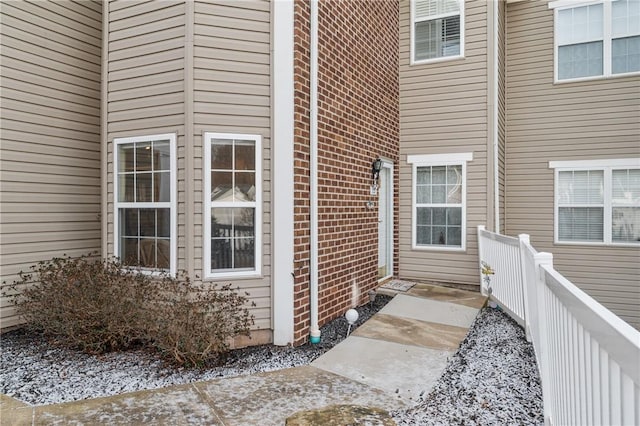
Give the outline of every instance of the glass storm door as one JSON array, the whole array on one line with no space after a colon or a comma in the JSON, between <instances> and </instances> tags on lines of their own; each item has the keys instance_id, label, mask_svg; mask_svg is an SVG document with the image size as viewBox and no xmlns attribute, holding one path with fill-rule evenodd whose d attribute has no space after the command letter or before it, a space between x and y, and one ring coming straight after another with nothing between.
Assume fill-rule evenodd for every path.
<instances>
[{"instance_id":1,"label":"glass storm door","mask_svg":"<svg viewBox=\"0 0 640 426\"><path fill-rule=\"evenodd\" d=\"M393 270L393 182L392 178L393 174L393 167L391 162L383 162L383 166L380 172L378 194L379 201L378 210L378 251L379 255L378 264L378 279L382 280L392 276Z\"/></svg>"}]
</instances>

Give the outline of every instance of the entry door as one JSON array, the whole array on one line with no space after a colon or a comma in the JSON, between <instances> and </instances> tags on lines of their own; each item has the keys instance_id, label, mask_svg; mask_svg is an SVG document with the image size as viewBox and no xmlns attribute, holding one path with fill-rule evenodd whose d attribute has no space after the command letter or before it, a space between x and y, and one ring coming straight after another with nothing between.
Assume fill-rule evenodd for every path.
<instances>
[{"instance_id":1,"label":"entry door","mask_svg":"<svg viewBox=\"0 0 640 426\"><path fill-rule=\"evenodd\" d=\"M379 175L379 182L378 195L379 199L378 212L379 253L378 268L378 279L382 280L392 276L393 272L393 169L393 163L385 161Z\"/></svg>"}]
</instances>

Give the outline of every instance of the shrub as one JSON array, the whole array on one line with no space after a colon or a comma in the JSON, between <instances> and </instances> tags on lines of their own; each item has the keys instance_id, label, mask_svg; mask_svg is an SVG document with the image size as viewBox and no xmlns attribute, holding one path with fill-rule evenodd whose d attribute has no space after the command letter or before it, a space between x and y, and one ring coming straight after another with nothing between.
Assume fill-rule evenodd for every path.
<instances>
[{"instance_id":1,"label":"shrub","mask_svg":"<svg viewBox=\"0 0 640 426\"><path fill-rule=\"evenodd\" d=\"M174 278L167 275L152 277L139 271L127 269L116 259L100 259L93 253L76 258L64 257L41 262L31 268L31 273L20 273L20 279L9 286L14 296L9 296L30 330L40 332L62 345L79 349L92 354L128 349L141 344L155 348L175 363L188 366L198 365L212 358L218 358L229 349L229 339L238 334L248 335L254 319L246 308L247 298L237 293L228 285L221 287L196 285L184 274Z\"/></svg>"},{"instance_id":2,"label":"shrub","mask_svg":"<svg viewBox=\"0 0 640 426\"><path fill-rule=\"evenodd\" d=\"M149 338L160 352L178 364L189 366L201 365L208 360L217 360L229 350L230 339L237 335L249 335L250 326L254 323L253 317L245 307L248 298L239 294L227 284L219 288L205 284L195 286L188 277L184 276L180 280L164 277L159 284L160 291L156 295L165 295L164 300L158 299L149 307L153 312L154 323L149 328Z\"/></svg>"},{"instance_id":3,"label":"shrub","mask_svg":"<svg viewBox=\"0 0 640 426\"><path fill-rule=\"evenodd\" d=\"M39 332L65 346L75 347L89 353L100 353L129 348L140 341L141 333L140 325L142 321L140 307L143 301L149 298L153 291L152 283L145 275L138 273L123 272L122 266L115 260L103 260L95 258L95 252L75 258L65 257L40 262L31 268L31 273L20 272L20 280L13 283L13 288L22 287L21 294L12 297L18 311L25 321L27 328Z\"/></svg>"}]
</instances>

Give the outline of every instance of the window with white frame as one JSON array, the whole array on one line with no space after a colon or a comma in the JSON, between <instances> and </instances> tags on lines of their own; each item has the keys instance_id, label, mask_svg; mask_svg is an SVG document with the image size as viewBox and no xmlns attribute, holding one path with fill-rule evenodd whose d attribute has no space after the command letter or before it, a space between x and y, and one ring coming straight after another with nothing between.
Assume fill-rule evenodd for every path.
<instances>
[{"instance_id":1,"label":"window with white frame","mask_svg":"<svg viewBox=\"0 0 640 426\"><path fill-rule=\"evenodd\" d=\"M567 243L624 244L640 244L640 159L617 160L559 161L550 163L550 167L555 169L555 241Z\"/></svg>"},{"instance_id":2,"label":"window with white frame","mask_svg":"<svg viewBox=\"0 0 640 426\"><path fill-rule=\"evenodd\" d=\"M416 63L444 58L464 56L464 0L411 0L411 53L412 63Z\"/></svg>"},{"instance_id":3,"label":"window with white frame","mask_svg":"<svg viewBox=\"0 0 640 426\"><path fill-rule=\"evenodd\" d=\"M175 150L176 138L175 133L149 136L114 139L114 198L115 202L114 223L115 234L114 239L115 254L126 266L137 267L150 271L161 271L175 273L176 265L175 231L176 227L176 187L175 183L176 157Z\"/></svg>"},{"instance_id":4,"label":"window with white frame","mask_svg":"<svg viewBox=\"0 0 640 426\"><path fill-rule=\"evenodd\" d=\"M575 1L561 0L549 3L555 14L555 81L614 76L640 72L640 0L605 0L580 2L577 6Z\"/></svg>"},{"instance_id":5,"label":"window with white frame","mask_svg":"<svg viewBox=\"0 0 640 426\"><path fill-rule=\"evenodd\" d=\"M255 275L260 274L261 258L261 223L262 219L261 200L262 193L261 162L261 136L255 135L205 133L205 229L204 260L205 276L209 277Z\"/></svg>"},{"instance_id":6,"label":"window with white frame","mask_svg":"<svg viewBox=\"0 0 640 426\"><path fill-rule=\"evenodd\" d=\"M472 160L472 153L461 153L463 154L411 155L407 157L407 162L412 165L413 188L412 193L412 248L417 249L431 249L464 250L466 245L466 163Z\"/></svg>"}]
</instances>

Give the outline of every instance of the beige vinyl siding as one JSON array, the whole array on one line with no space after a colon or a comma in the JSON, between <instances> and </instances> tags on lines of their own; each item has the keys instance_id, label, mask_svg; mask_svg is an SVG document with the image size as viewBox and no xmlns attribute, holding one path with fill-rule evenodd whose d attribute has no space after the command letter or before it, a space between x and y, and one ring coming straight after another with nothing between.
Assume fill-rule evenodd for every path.
<instances>
[{"instance_id":1,"label":"beige vinyl siding","mask_svg":"<svg viewBox=\"0 0 640 426\"><path fill-rule=\"evenodd\" d=\"M196 1L195 7L194 52L194 119L195 175L194 188L203 188L203 132L257 134L262 136L263 211L262 216L262 279L239 279L232 283L249 293L249 298L257 305L251 310L255 317L255 329L271 329L271 208L270 204L271 178L271 143L270 50L271 6L268 1ZM203 273L203 219L203 195L198 193L195 202L195 271Z\"/></svg>"},{"instance_id":2,"label":"beige vinyl siding","mask_svg":"<svg viewBox=\"0 0 640 426\"><path fill-rule=\"evenodd\" d=\"M107 161L108 237L107 253L114 254L113 155L113 138L132 137L156 134L177 133L178 178L178 270L186 269L185 256L185 209L184 194L185 186L184 163L185 140L184 93L184 80L185 4L181 1L157 1L115 0L108 3L108 66L106 110L108 153Z\"/></svg>"},{"instance_id":3,"label":"beige vinyl siding","mask_svg":"<svg viewBox=\"0 0 640 426\"><path fill-rule=\"evenodd\" d=\"M483 1L465 1L465 58L410 66L410 2L406 0L400 2L400 156L399 179L399 275L403 278L472 285L478 285L476 226L487 222L487 99L487 3ZM473 152L473 161L467 163L466 252L427 250L411 250L412 227L411 195L412 185L412 167L406 163L407 155L455 153Z\"/></svg>"},{"instance_id":4,"label":"beige vinyl siding","mask_svg":"<svg viewBox=\"0 0 640 426\"><path fill-rule=\"evenodd\" d=\"M97 2L3 1L0 19L2 73L0 80L2 111L0 161L0 282L12 283L20 270L27 271L32 264L65 254L75 256L100 249L100 85L101 5ZM0 305L2 330L17 325L20 320L4 297Z\"/></svg>"},{"instance_id":5,"label":"beige vinyl siding","mask_svg":"<svg viewBox=\"0 0 640 426\"><path fill-rule=\"evenodd\" d=\"M593 297L634 326L640 326L640 248L553 244L554 218L554 171L548 167L550 161L640 157L640 77L614 78L572 83L553 84L553 11L548 8L546 2L518 2L507 5L507 178L507 223L506 232L510 235L529 233L533 244L539 251L553 252L555 268Z\"/></svg>"},{"instance_id":6,"label":"beige vinyl siding","mask_svg":"<svg viewBox=\"0 0 640 426\"><path fill-rule=\"evenodd\" d=\"M263 279L224 279L248 293L255 306L252 311L256 319L255 329L271 328L270 245L270 52L270 3L266 1L206 1L191 3L180 1L126 1L109 2L108 113L108 142L115 138L165 133L177 133L178 171L178 270L185 269L200 277L204 275L202 258L203 232L203 132L262 134L263 140ZM111 142L108 153L108 252L113 254L113 155Z\"/></svg>"}]
</instances>

